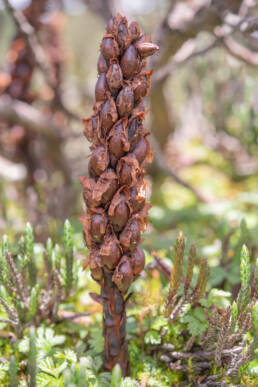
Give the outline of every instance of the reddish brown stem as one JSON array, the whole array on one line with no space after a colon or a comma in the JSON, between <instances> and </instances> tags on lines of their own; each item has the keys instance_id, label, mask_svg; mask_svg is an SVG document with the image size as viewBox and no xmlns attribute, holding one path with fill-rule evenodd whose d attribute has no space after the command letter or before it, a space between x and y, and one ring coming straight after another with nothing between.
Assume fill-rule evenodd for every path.
<instances>
[{"instance_id":1,"label":"reddish brown stem","mask_svg":"<svg viewBox=\"0 0 258 387\"><path fill-rule=\"evenodd\" d=\"M104 282L101 290L101 294L103 301L103 334L105 338L105 342L103 368L107 371L112 371L112 368L118 363L121 367L123 375L128 375L129 371L128 358L128 353L126 337L126 307L123 295L112 280L112 273L105 270L104 273Z\"/></svg>"}]
</instances>

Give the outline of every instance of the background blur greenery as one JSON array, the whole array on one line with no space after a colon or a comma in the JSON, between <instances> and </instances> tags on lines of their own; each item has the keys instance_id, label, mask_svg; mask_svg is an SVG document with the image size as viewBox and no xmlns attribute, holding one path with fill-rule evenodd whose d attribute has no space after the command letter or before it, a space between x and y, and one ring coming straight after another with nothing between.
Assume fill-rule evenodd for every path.
<instances>
[{"instance_id":1,"label":"background blur greenery","mask_svg":"<svg viewBox=\"0 0 258 387\"><path fill-rule=\"evenodd\" d=\"M238 227L244 218L250 233L256 234L258 221L257 161L258 147L257 142L258 128L257 69L232 57L221 46L204 55L200 55L172 71L165 84L165 94L168 112L172 115L171 133L164 150L169 164L184 180L197 188L209 199L209 203L203 203L189 190L176 183L173 178L156 173L146 176L150 185L149 195L153 206L150 212L150 226L146 236L145 245L152 241L152 249L167 245L167 241L174 237L178 229L182 229L189 238L200 241L205 250L205 254L213 256L219 254L224 236L230 230ZM44 165L40 166L36 172L36 181L33 187L26 186L26 178L14 183L12 179L1 178L1 214L0 227L1 233L12 235L19 233L24 227L24 223L28 220L34 223L39 240L44 240L44 235L50 234L57 238L64 218L70 217L75 228L80 233L81 227L78 218L82 212L81 194L77 176L87 174L87 157L89 153L89 145L82 134L83 127L79 122L65 119L66 132L63 147L71 169L72 183L76 192L73 201L67 208L53 209L59 202L56 191L62 196L65 192L58 190L63 183L62 176L58 168L49 176L44 172ZM58 25L63 59L62 80L62 95L66 105L80 117L90 116L96 75L96 65L99 43L105 28L103 19L83 1L64 1L61 10L48 13L48 18L55 18ZM123 0L116 5L117 9L138 21L146 32L151 32L155 41L155 32L168 11L169 1L163 0L141 1ZM9 15L2 9L0 16L1 47L0 64L2 72L8 71L8 50L16 29ZM38 70L34 72L32 87L33 91L47 94L44 79ZM0 131L1 153L15 159L15 150L4 148L6 135L4 128ZM198 34L198 47L203 47L210 38L204 30ZM49 97L43 95L34 103L37 107L45 109ZM145 124L149 129L151 124L150 117ZM17 1L17 5L23 5L27 2ZM49 200L55 204L48 208ZM258 11L253 8L253 15Z\"/></svg>"},{"instance_id":2,"label":"background blur greenery","mask_svg":"<svg viewBox=\"0 0 258 387\"><path fill-rule=\"evenodd\" d=\"M198 243L198 255L207 257L210 267L209 290L213 287L231 292L221 297L223 306L227 305L227 298L233 299L239 288L240 253L243 243L247 244L252 264L257 254L258 216L258 68L234 57L223 45L219 44L213 48L184 62L174 60L175 64L162 86L162 106L157 104L156 109L166 109L169 122L169 134L164 145L161 141L164 125L156 113L150 111L145 127L153 130L166 163L183 181L198 190L202 197L197 197L193 190L177 183L171 174L155 168L148 170L147 176L149 201L153 204L149 216L149 225L144 237L143 246L146 252L147 264L153 262L152 251L157 250L166 263L171 267L173 256L171 248L180 229L186 237L186 252L194 241ZM82 227L78 219L83 211L81 189L78 179L78 175L87 175L87 157L90 151L88 142L83 136L83 125L79 118L90 116L94 95L94 89L97 76L96 65L100 41L105 31L105 16L103 9L93 6L102 1L65 0L51 2L43 17L43 24L54 23L59 35L62 70L60 87L63 103L76 116L72 118L59 108L50 110L51 94L40 71L34 71L31 89L37 96L32 105L62 129L62 156L68 164L71 180L67 181L48 149L47 143L41 148L42 136L36 135L30 145L37 160L33 184L29 184L27 165L9 138L11 125L0 118L0 236L6 234L11 242L22 235L26 222L30 221L34 228L37 247L44 243L49 235L55 243L61 242L64 218L69 218L73 228L78 261L88 254L82 240ZM144 323L147 327L155 323L155 308L159 308L168 289L168 284L158 272L153 269L145 281L141 278L135 282L132 290L136 291L129 314L129 337L138 332L136 319L142 311ZM161 23L169 15L172 2L168 0L121 0L112 2L113 9L138 21L145 32L151 33L155 42L160 36ZM93 322L90 331L94 339L90 343L90 350L94 351L102 340L99 326L101 308L91 301L87 292L99 289L86 270L79 280L78 291L64 308L68 310L97 312L91 317L87 317L83 323L87 326ZM0 86L9 70L10 60L9 48L16 31L13 21L0 1ZM186 40L182 46L186 51L194 43L197 50L204 48L215 39L211 32L201 28L194 36ZM140 355L134 340L131 344L130 353L133 360L139 365L135 373L146 371L139 363ZM255 1L243 1L249 6L247 16L258 17L258 7ZM258 41L257 32L250 37L253 51L257 56ZM12 4L22 8L26 5L25 1L12 0ZM64 329L69 335L75 328L75 324L71 323ZM237 30L235 38L245 46L246 42ZM159 62L162 52L154 64L157 71L165 64ZM147 350L146 358L150 367L154 365ZM81 341L87 335L86 331L80 331ZM200 1L184 1L190 6ZM158 84L155 79L154 96ZM161 39L161 50L166 48Z\"/></svg>"}]
</instances>

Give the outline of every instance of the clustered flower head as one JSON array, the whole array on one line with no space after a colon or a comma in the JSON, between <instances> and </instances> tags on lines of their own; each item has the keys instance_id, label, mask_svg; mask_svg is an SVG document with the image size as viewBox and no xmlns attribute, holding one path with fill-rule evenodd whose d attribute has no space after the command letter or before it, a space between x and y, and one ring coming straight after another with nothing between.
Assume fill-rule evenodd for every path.
<instances>
[{"instance_id":1,"label":"clustered flower head","mask_svg":"<svg viewBox=\"0 0 258 387\"><path fill-rule=\"evenodd\" d=\"M102 40L100 47L100 53L97 64L98 78L95 89L95 100L92 117L84 120L84 135L91 143L91 154L88 167L89 177L79 177L83 187L84 200L87 208L85 214L81 219L83 224L85 241L90 251L89 262L92 276L100 285L102 289L102 301L104 313L104 333L107 345L105 358L113 358L105 368L110 370L116 362L126 362L124 355L118 355L119 349L125 351L124 341L125 331L125 303L123 296L133 281L143 269L145 261L143 250L139 246L141 239L141 233L146 227L148 209L150 205L145 203L145 197L146 185L143 180L145 172L144 165L152 160L152 152L148 139L149 132L144 128L143 122L146 113L142 101L149 91L152 70L146 70L146 58L158 51L158 46L153 44L149 35L141 33L140 28L137 22L128 23L126 18L119 14L108 22L107 31ZM108 320L112 322L106 330ZM118 303L123 306L118 309ZM117 328L112 330L112 325ZM122 364L123 373L125 368Z\"/></svg>"},{"instance_id":2,"label":"clustered flower head","mask_svg":"<svg viewBox=\"0 0 258 387\"><path fill-rule=\"evenodd\" d=\"M149 204L145 204L144 163L152 161L152 151L147 137L149 133L143 126L145 112L142 100L149 93L151 70L146 70L146 57L152 54L159 49L151 40L149 35L141 33L138 23L132 22L129 26L126 18L119 14L110 20L107 27L107 33L102 39L97 67L99 74L95 89L95 102L92 116L84 121L85 128L84 133L86 137L92 144L91 149L92 153L89 162L89 177L80 177L83 187L84 199L88 210L82 219L86 244L90 249L90 266L93 278L101 284L104 268L113 272L112 280L122 292L126 291L135 277L140 273L144 266L144 254L139 245L141 234L145 227Z\"/></svg>"}]
</instances>

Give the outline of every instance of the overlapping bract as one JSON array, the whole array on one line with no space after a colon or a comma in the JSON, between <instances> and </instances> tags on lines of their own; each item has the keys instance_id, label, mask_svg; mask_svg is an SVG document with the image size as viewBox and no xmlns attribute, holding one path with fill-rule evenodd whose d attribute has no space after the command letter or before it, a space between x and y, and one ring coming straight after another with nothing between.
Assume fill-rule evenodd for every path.
<instances>
[{"instance_id":1,"label":"overlapping bract","mask_svg":"<svg viewBox=\"0 0 258 387\"><path fill-rule=\"evenodd\" d=\"M89 178L81 177L84 198L87 208L87 213L81 218L84 228L85 241L90 250L90 265L92 277L102 285L105 270L113 273L112 280L121 292L125 292L133 280L144 267L144 253L138 245L145 226L149 204L145 204L144 163L152 161L152 151L147 137L149 133L144 128L143 123L145 112L142 100L149 93L151 70L146 70L146 57L152 54L159 49L151 40L149 35L141 33L139 25L133 21L129 26L126 18L119 15L110 20L107 27L107 34L103 37L100 48L100 54L97 65L99 74L95 89L95 103L93 108L94 114L89 118L84 120L85 127L84 132L85 136L92 144L91 148L92 152L89 163Z\"/></svg>"}]
</instances>

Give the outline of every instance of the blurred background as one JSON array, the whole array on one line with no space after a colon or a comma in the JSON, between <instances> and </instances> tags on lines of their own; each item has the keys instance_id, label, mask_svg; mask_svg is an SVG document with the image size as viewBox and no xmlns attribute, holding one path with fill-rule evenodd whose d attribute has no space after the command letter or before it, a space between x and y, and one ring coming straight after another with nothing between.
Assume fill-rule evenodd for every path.
<instances>
[{"instance_id":1,"label":"blurred background","mask_svg":"<svg viewBox=\"0 0 258 387\"><path fill-rule=\"evenodd\" d=\"M256 0L226 0L222 1L196 0L172 1L164 0L0 0L0 235L7 233L11 239L22 232L27 221L34 224L37 242L44 242L49 234L55 240L59 239L64 218L69 218L80 239L82 228L78 219L84 210L78 175L87 175L89 144L83 136L82 119L91 115L97 71L96 66L100 42L110 15L119 12L132 20L137 20L144 31L150 33L161 49L149 65L155 68L151 92L146 102L150 110L145 126L150 130L155 159L146 176L149 187L148 193L152 204L144 245L146 250L167 248L173 242L178 231L182 229L190 243L197 240L204 255L214 262L214 269L235 259L233 247L247 243L253 257L257 248L258 222L258 70L258 4ZM232 281L238 281L231 272ZM217 274L220 282L224 279ZM225 270L221 275L227 276Z\"/></svg>"}]
</instances>

